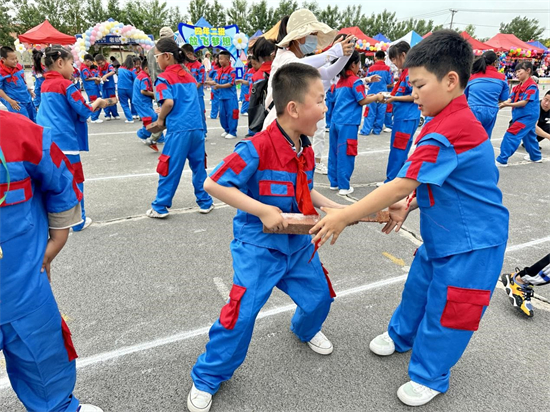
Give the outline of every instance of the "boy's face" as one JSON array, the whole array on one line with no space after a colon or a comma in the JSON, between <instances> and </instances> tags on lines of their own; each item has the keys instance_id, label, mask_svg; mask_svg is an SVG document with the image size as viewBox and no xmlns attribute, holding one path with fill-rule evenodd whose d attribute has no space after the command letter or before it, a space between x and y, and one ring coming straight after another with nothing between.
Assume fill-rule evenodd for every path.
<instances>
[{"instance_id":1,"label":"boy's face","mask_svg":"<svg viewBox=\"0 0 550 412\"><path fill-rule=\"evenodd\" d=\"M313 136L317 129L317 123L324 118L327 108L325 101L325 91L321 79L317 77L317 79L310 81L308 92L305 95L302 103L296 101L296 111L298 115L297 120L298 125L297 130L302 134L309 136Z\"/></svg>"},{"instance_id":2,"label":"boy's face","mask_svg":"<svg viewBox=\"0 0 550 412\"><path fill-rule=\"evenodd\" d=\"M219 62L222 67L227 67L229 65L230 61L229 56L224 55L220 55L219 58Z\"/></svg>"},{"instance_id":3,"label":"boy's face","mask_svg":"<svg viewBox=\"0 0 550 412\"><path fill-rule=\"evenodd\" d=\"M191 61L195 61L196 59L194 53L190 52L186 52L186 57Z\"/></svg>"},{"instance_id":4,"label":"boy's face","mask_svg":"<svg viewBox=\"0 0 550 412\"><path fill-rule=\"evenodd\" d=\"M85 60L84 62L87 67L91 67L93 63L93 61L88 59L89 60Z\"/></svg>"},{"instance_id":5,"label":"boy's face","mask_svg":"<svg viewBox=\"0 0 550 412\"><path fill-rule=\"evenodd\" d=\"M9 67L14 68L16 67L18 63L18 59L16 53L14 52L9 52L6 58L2 58L1 60L3 61L5 65Z\"/></svg>"},{"instance_id":6,"label":"boy's face","mask_svg":"<svg viewBox=\"0 0 550 412\"><path fill-rule=\"evenodd\" d=\"M103 60L96 60L97 65L99 66L103 66L105 63L105 61Z\"/></svg>"},{"instance_id":7,"label":"boy's face","mask_svg":"<svg viewBox=\"0 0 550 412\"><path fill-rule=\"evenodd\" d=\"M412 95L414 99L414 103L419 105L420 110L424 116L435 116L439 113L457 96L456 93L460 88L460 95L462 91L457 83L459 81L456 72L450 72L439 81L435 74L428 71L423 67L413 67L409 69L409 80L413 88Z\"/></svg>"}]
</instances>

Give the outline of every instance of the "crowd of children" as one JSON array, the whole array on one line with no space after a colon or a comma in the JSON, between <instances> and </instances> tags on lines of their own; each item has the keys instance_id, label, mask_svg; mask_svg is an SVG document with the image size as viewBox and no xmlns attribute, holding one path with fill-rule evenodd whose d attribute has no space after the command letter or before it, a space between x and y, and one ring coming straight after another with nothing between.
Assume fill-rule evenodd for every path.
<instances>
[{"instance_id":1,"label":"crowd of children","mask_svg":"<svg viewBox=\"0 0 550 412\"><path fill-rule=\"evenodd\" d=\"M410 212L418 208L422 213L420 224L424 242L415 255L401 300L385 332L370 341L370 349L380 357L410 350L409 381L397 389L398 398L409 406L421 406L448 389L450 372L466 348L485 311L501 271L508 234L508 212L503 203L490 138L499 108L512 107L512 120L502 142L496 165L505 167L522 140L532 162L542 162L535 131L539 119L538 88L532 79L533 67L529 62L518 63L516 70L520 83L509 96L506 81L495 69L496 55L491 52L474 61L471 46L454 31L438 31L411 49L407 42L398 42L389 49L388 58L399 72L396 82L384 52L375 53L375 63L364 72L351 36L335 38L334 31L302 16L286 18L277 43L261 38L253 45L244 79L238 79L228 51L217 53L208 71L190 44L179 47L171 35L160 38L151 57L160 70L153 81L149 74L150 61L129 55L117 69L101 54L85 55L79 71L87 101L74 81L73 57L67 49L55 45L33 53L34 90L29 86L14 51L7 46L0 49L0 100L11 113L0 112L1 137L8 121L21 128L22 139L0 139L0 186L0 194L9 192L10 183L24 189L36 181L40 192L21 191L22 198L0 198L2 232L0 236L7 259L1 259L0 350L44 352L40 342L55 334L59 339L47 348L53 366L46 363L36 370L7 355L8 372L18 395L28 410L45 410L54 404L59 411L100 411L92 405L80 405L72 393L76 377L71 335L60 316L48 282L41 275L66 242L69 230L80 231L92 224L84 209L84 174L79 152L88 150L87 122L100 123L99 113L103 108L105 120L120 119L116 106L117 95L127 123L143 122L136 135L157 152L159 143L165 143L156 168L159 175L157 193L146 216L159 219L167 218L187 160L200 213L207 214L215 207L211 195L238 209L234 222L235 237L230 246L235 271L229 299L211 329L207 346L190 373L194 382L187 399L188 410L207 412L221 383L229 379L245 359L257 316L276 286L289 295L298 306L290 325L297 338L318 354L330 355L334 344L320 331L335 297L328 275L315 250L329 240L335 241L347 225L389 206L390 220L382 231L398 231ZM348 208L325 197L313 188L313 179L320 157L309 138L324 130L329 129L328 181L331 189L346 197L354 191L350 183L358 150L358 135L378 135L384 130L392 129L385 184ZM205 142L207 134L204 87L211 86L211 119L219 115L224 139L236 139L239 114L247 115L249 135L207 177ZM550 261L548 255L532 266L501 277L513 305L530 317L533 285L550 283ZM280 212L316 215L319 207L328 214L307 235L279 234L287 225ZM18 265L14 252L22 243L37 244L25 265ZM27 343L23 331L53 319L51 328ZM40 210L29 224L15 218L31 208ZM44 396L49 374L56 374L58 386L48 388L53 397ZM31 316L30 301L44 301L43 310ZM317 47L329 47L323 57L306 58ZM429 120L417 135L421 112ZM18 390L17 381L31 382L28 390ZM12 336L9 349L1 336Z\"/></svg>"}]
</instances>

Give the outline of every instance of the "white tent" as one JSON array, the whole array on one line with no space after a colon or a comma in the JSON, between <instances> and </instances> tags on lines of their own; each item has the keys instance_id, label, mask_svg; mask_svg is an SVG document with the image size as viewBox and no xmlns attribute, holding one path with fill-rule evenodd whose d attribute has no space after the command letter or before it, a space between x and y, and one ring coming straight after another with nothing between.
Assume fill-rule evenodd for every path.
<instances>
[{"instance_id":1,"label":"white tent","mask_svg":"<svg viewBox=\"0 0 550 412\"><path fill-rule=\"evenodd\" d=\"M405 41L406 42L412 47L416 45L418 43L423 39L420 35L413 30L411 30L411 31L402 37L390 43L393 45L401 41Z\"/></svg>"}]
</instances>

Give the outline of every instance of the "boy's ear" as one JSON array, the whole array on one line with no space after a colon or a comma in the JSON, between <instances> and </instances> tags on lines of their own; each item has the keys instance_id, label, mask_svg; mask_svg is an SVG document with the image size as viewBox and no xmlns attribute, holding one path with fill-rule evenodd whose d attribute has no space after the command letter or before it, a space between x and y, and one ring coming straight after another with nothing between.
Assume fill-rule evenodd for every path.
<instances>
[{"instance_id":1,"label":"boy's ear","mask_svg":"<svg viewBox=\"0 0 550 412\"><path fill-rule=\"evenodd\" d=\"M293 118L298 118L298 113L297 106L296 102L292 101L289 101L285 109L286 113L292 117Z\"/></svg>"},{"instance_id":2,"label":"boy's ear","mask_svg":"<svg viewBox=\"0 0 550 412\"><path fill-rule=\"evenodd\" d=\"M456 71L452 71L447 74L446 79L446 84L448 91L453 91L456 87L460 87L460 78L457 72Z\"/></svg>"}]
</instances>

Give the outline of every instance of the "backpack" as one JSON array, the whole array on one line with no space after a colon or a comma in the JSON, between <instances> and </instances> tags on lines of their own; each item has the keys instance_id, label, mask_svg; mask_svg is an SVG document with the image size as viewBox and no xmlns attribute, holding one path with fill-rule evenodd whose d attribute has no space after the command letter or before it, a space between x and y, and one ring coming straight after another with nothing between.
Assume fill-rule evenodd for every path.
<instances>
[{"instance_id":1,"label":"backpack","mask_svg":"<svg viewBox=\"0 0 550 412\"><path fill-rule=\"evenodd\" d=\"M264 73L264 78L254 83L250 92L248 115L249 130L255 133L262 131L264 121L269 111L273 105L273 102L268 109L265 106L265 102L268 88L269 74Z\"/></svg>"}]
</instances>

